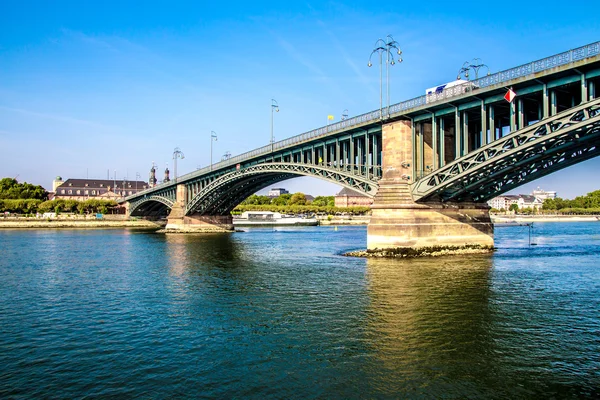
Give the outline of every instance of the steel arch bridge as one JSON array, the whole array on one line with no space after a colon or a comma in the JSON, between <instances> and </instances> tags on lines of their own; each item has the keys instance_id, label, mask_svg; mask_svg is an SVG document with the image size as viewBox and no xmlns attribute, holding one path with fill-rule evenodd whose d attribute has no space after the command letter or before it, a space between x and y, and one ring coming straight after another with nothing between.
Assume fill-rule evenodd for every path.
<instances>
[{"instance_id":1,"label":"steel arch bridge","mask_svg":"<svg viewBox=\"0 0 600 400\"><path fill-rule=\"evenodd\" d=\"M133 216L159 216L164 214L166 210L171 209L174 205L176 200L175 197L175 193L166 193L163 195L151 195L142 197L130 203L129 210L129 214Z\"/></svg>"},{"instance_id":2,"label":"steel arch bridge","mask_svg":"<svg viewBox=\"0 0 600 400\"><path fill-rule=\"evenodd\" d=\"M362 193L367 196L373 198L377 192L380 173L380 167L370 167L349 165L340 169L329 166L296 163L273 162L252 165L220 174L193 196L188 196L188 201L184 208L184 215L195 213L203 215L227 215L244 199L256 192L270 185L292 178L302 176L314 177L346 187ZM167 209L172 209L176 202L176 190L171 189L162 194L160 193L142 197L130 203L130 216L145 215L151 216L164 214Z\"/></svg>"},{"instance_id":3,"label":"steel arch bridge","mask_svg":"<svg viewBox=\"0 0 600 400\"><path fill-rule=\"evenodd\" d=\"M228 215L242 199L269 185L298 176L313 176L358 191L370 197L374 197L378 188L378 174L360 175L358 169L340 170L329 167L297 163L266 163L252 166L222 175L199 192L188 204L185 209L185 215L195 212L212 215Z\"/></svg>"},{"instance_id":4,"label":"steel arch bridge","mask_svg":"<svg viewBox=\"0 0 600 400\"><path fill-rule=\"evenodd\" d=\"M600 98L567 110L517 131L476 150L417 181L412 186L412 194L415 201L423 203L435 201L472 202L481 203L521 185L567 167L600 155Z\"/></svg>"},{"instance_id":5,"label":"steel arch bridge","mask_svg":"<svg viewBox=\"0 0 600 400\"><path fill-rule=\"evenodd\" d=\"M128 203L130 215L155 216L172 209L174 219L182 214L225 215L247 196L269 185L298 176L310 176L330 181L373 197L380 186L385 189L375 199L376 209L398 204L411 207L416 203L438 207L439 203L480 203L540 177L599 155L597 146L600 142L598 93L600 85L600 41L448 88L443 85L424 95L328 125L231 157L137 193L121 199L120 204ZM507 103L504 96L509 87L517 96ZM397 195L389 188L402 185ZM381 225L394 223L382 218Z\"/></svg>"}]
</instances>

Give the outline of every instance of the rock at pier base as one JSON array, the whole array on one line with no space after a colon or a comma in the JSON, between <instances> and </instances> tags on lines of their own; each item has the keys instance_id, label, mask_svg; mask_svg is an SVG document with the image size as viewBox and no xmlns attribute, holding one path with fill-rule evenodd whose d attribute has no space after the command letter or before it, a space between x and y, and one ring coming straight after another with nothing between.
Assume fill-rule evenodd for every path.
<instances>
[{"instance_id":1,"label":"rock at pier base","mask_svg":"<svg viewBox=\"0 0 600 400\"><path fill-rule=\"evenodd\" d=\"M414 248L403 247L380 249L374 249L354 251L343 254L344 256L373 258L405 258L428 257L434 257L450 255L479 254L491 253L495 250L494 246L475 244L468 244L460 246L437 246Z\"/></svg>"},{"instance_id":2,"label":"rock at pier base","mask_svg":"<svg viewBox=\"0 0 600 400\"><path fill-rule=\"evenodd\" d=\"M190 228L188 227L174 228L176 229L166 227L165 229L161 229L155 232L157 233L176 234L182 234L205 233L230 233L234 230L230 230L216 227L212 228L200 228L194 227Z\"/></svg>"}]
</instances>

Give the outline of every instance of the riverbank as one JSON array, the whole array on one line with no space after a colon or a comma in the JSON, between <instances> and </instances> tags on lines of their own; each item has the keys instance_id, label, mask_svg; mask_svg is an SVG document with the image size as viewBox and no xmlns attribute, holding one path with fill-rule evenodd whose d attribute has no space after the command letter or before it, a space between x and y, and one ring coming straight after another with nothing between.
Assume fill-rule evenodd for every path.
<instances>
[{"instance_id":1,"label":"riverbank","mask_svg":"<svg viewBox=\"0 0 600 400\"><path fill-rule=\"evenodd\" d=\"M156 222L144 220L91 220L77 219L69 220L65 219L55 220L15 219L0 219L0 229L86 229L113 228L128 228L151 229L158 229L164 226Z\"/></svg>"},{"instance_id":2,"label":"riverbank","mask_svg":"<svg viewBox=\"0 0 600 400\"><path fill-rule=\"evenodd\" d=\"M319 225L368 225L371 217L370 215L357 215L353 216L316 216L319 221Z\"/></svg>"},{"instance_id":3,"label":"riverbank","mask_svg":"<svg viewBox=\"0 0 600 400\"><path fill-rule=\"evenodd\" d=\"M521 223L544 222L592 222L599 221L598 216L574 215L527 215L507 216L491 215L492 222L495 224L511 223Z\"/></svg>"},{"instance_id":4,"label":"riverbank","mask_svg":"<svg viewBox=\"0 0 600 400\"><path fill-rule=\"evenodd\" d=\"M162 221L149 221L141 219L130 220L122 216L110 216L113 218L101 219L94 219L83 217L77 217L50 219L28 218L0 218L0 229L19 229L23 228L32 229L57 229L64 228L68 229L77 228L87 229L110 228L126 228L157 229L164 228L166 222ZM495 225L512 224L522 224L538 222L591 222L600 221L597 216L557 215L542 215L528 216L524 215L516 216L503 216L491 215L492 221ZM370 218L369 214L364 216L323 216L317 217L319 221L319 225L326 226L349 225L368 225ZM176 233L186 233L182 231Z\"/></svg>"},{"instance_id":5,"label":"riverbank","mask_svg":"<svg viewBox=\"0 0 600 400\"><path fill-rule=\"evenodd\" d=\"M514 216L508 215L491 215L492 222L499 225L506 224L512 224L540 222L591 222L600 221L599 216L577 215L518 215ZM318 216L319 225L368 225L371 217L370 215L365 215L363 216L330 216Z\"/></svg>"}]
</instances>

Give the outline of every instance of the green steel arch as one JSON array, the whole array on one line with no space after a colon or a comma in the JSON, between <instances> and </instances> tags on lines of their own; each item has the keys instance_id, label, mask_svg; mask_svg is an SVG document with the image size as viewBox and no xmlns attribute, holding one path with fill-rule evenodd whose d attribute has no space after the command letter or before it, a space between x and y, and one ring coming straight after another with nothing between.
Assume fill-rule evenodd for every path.
<instances>
[{"instance_id":1,"label":"green steel arch","mask_svg":"<svg viewBox=\"0 0 600 400\"><path fill-rule=\"evenodd\" d=\"M360 167L353 166L347 170L318 165L295 163L261 163L221 175L197 193L187 205L185 209L185 214L197 213L213 215L223 215L227 214L246 197L267 186L284 180L300 176L308 176L326 180L362 193L370 197L374 197L378 188L378 179L379 171L374 171L366 176L361 174Z\"/></svg>"},{"instance_id":2,"label":"green steel arch","mask_svg":"<svg viewBox=\"0 0 600 400\"><path fill-rule=\"evenodd\" d=\"M163 211L167 209L171 209L175 203L175 199L158 195L151 195L149 196L145 196L137 200L130 203L129 213L131 216L142 215L148 215L159 214Z\"/></svg>"},{"instance_id":3,"label":"green steel arch","mask_svg":"<svg viewBox=\"0 0 600 400\"><path fill-rule=\"evenodd\" d=\"M600 98L584 103L512 133L472 152L437 170L412 184L413 199L418 202L452 201L457 202L471 201L481 203L521 185L567 167L600 155Z\"/></svg>"}]
</instances>

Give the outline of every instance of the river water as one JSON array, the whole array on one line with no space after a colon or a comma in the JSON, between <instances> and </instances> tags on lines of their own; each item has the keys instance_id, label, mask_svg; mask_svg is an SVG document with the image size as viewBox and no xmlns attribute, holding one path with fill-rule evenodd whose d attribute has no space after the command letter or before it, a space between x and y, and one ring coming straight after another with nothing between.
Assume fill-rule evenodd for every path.
<instances>
[{"instance_id":1,"label":"river water","mask_svg":"<svg viewBox=\"0 0 600 400\"><path fill-rule=\"evenodd\" d=\"M0 230L0 398L164 398L171 397L240 398L593 398L600 395L600 223L535 223L531 247L527 227L505 227L496 229L497 253L485 255L403 260L370 260L342 257L341 252L366 248L366 227L333 227L257 229L231 234L201 235L165 235L129 230Z\"/></svg>"}]
</instances>

